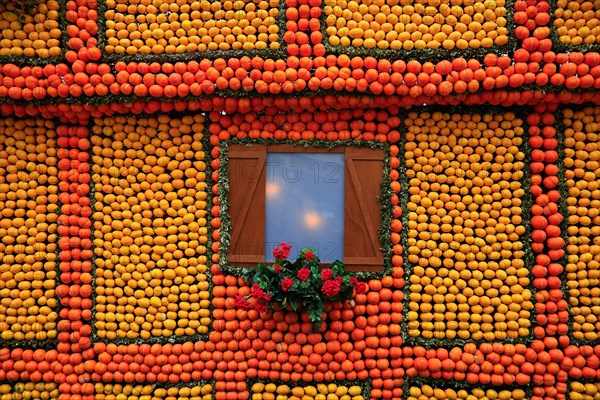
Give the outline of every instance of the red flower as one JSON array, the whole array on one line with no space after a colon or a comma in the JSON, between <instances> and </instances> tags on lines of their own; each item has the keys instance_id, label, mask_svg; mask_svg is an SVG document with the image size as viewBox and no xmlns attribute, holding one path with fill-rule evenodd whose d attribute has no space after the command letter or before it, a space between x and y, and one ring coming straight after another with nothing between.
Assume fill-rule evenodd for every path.
<instances>
[{"instance_id":1,"label":"red flower","mask_svg":"<svg viewBox=\"0 0 600 400\"><path fill-rule=\"evenodd\" d=\"M331 298L338 294L340 290L341 282L340 280L327 280L324 284L322 288L323 293L328 297Z\"/></svg>"},{"instance_id":2,"label":"red flower","mask_svg":"<svg viewBox=\"0 0 600 400\"><path fill-rule=\"evenodd\" d=\"M355 287L356 293L360 294L368 292L367 291L367 284L364 282L358 282L356 286Z\"/></svg>"},{"instance_id":3,"label":"red flower","mask_svg":"<svg viewBox=\"0 0 600 400\"><path fill-rule=\"evenodd\" d=\"M251 293L253 297L260 301L263 300L267 302L271 299L271 294L266 294L264 291L258 284L254 284L251 289Z\"/></svg>"},{"instance_id":4,"label":"red flower","mask_svg":"<svg viewBox=\"0 0 600 400\"><path fill-rule=\"evenodd\" d=\"M285 260L290 254L291 246L285 243L281 243L274 249L273 254L276 260Z\"/></svg>"},{"instance_id":5,"label":"red flower","mask_svg":"<svg viewBox=\"0 0 600 400\"><path fill-rule=\"evenodd\" d=\"M284 278L281 284L282 290L286 292L289 290L294 283L295 282L293 278Z\"/></svg>"},{"instance_id":6,"label":"red flower","mask_svg":"<svg viewBox=\"0 0 600 400\"><path fill-rule=\"evenodd\" d=\"M315 256L313 252L311 251L306 251L304 254L305 259L307 260L311 260L315 258Z\"/></svg>"},{"instance_id":7,"label":"red flower","mask_svg":"<svg viewBox=\"0 0 600 400\"><path fill-rule=\"evenodd\" d=\"M323 269L321 273L321 279L324 281L330 280L333 276L333 270L329 269Z\"/></svg>"},{"instance_id":8,"label":"red flower","mask_svg":"<svg viewBox=\"0 0 600 400\"><path fill-rule=\"evenodd\" d=\"M251 293L253 297L259 298L263 296L264 295L264 291L260 288L259 284L254 284L251 289Z\"/></svg>"},{"instance_id":9,"label":"red flower","mask_svg":"<svg viewBox=\"0 0 600 400\"><path fill-rule=\"evenodd\" d=\"M238 295L235 297L235 301L234 303L235 307L245 310L248 310L252 308L251 304L247 301L245 297Z\"/></svg>"},{"instance_id":10,"label":"red flower","mask_svg":"<svg viewBox=\"0 0 600 400\"><path fill-rule=\"evenodd\" d=\"M366 293L367 291L367 284L364 282L359 282L357 278L353 277L350 278L350 283L355 289L357 294Z\"/></svg>"},{"instance_id":11,"label":"red flower","mask_svg":"<svg viewBox=\"0 0 600 400\"><path fill-rule=\"evenodd\" d=\"M299 280L304 282L305 281L311 276L311 272L310 269L306 268L302 268L298 271L297 276Z\"/></svg>"},{"instance_id":12,"label":"red flower","mask_svg":"<svg viewBox=\"0 0 600 400\"><path fill-rule=\"evenodd\" d=\"M261 301L255 305L255 310L260 313L267 311L267 305L265 302Z\"/></svg>"},{"instance_id":13,"label":"red flower","mask_svg":"<svg viewBox=\"0 0 600 400\"><path fill-rule=\"evenodd\" d=\"M275 273L279 274L282 270L281 266L277 264L274 264L273 268Z\"/></svg>"}]
</instances>

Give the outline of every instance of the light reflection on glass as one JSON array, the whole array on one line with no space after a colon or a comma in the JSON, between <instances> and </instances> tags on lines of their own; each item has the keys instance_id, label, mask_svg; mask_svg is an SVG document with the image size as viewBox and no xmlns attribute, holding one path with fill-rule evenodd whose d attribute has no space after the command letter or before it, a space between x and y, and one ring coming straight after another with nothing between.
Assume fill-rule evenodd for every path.
<instances>
[{"instance_id":1,"label":"light reflection on glass","mask_svg":"<svg viewBox=\"0 0 600 400\"><path fill-rule=\"evenodd\" d=\"M314 248L323 263L329 263L337 259L343 260L344 206L344 154L310 153L267 153L266 208L265 260L273 263L273 248L283 241L292 246L291 259L297 258L297 253L302 247Z\"/></svg>"},{"instance_id":2,"label":"light reflection on glass","mask_svg":"<svg viewBox=\"0 0 600 400\"><path fill-rule=\"evenodd\" d=\"M279 184L278 184L274 182L267 182L266 187L266 194L267 198L273 198L273 199L279 196L281 191Z\"/></svg>"},{"instance_id":3,"label":"light reflection on glass","mask_svg":"<svg viewBox=\"0 0 600 400\"><path fill-rule=\"evenodd\" d=\"M311 211L304 214L304 224L308 229L315 230L321 227L321 226L323 222L321 217L318 212L312 211Z\"/></svg>"}]
</instances>

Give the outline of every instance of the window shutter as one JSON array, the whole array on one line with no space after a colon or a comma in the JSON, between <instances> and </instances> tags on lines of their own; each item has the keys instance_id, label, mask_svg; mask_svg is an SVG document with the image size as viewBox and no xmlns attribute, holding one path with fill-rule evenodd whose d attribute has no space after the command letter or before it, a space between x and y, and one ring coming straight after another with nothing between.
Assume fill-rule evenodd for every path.
<instances>
[{"instance_id":1,"label":"window shutter","mask_svg":"<svg viewBox=\"0 0 600 400\"><path fill-rule=\"evenodd\" d=\"M243 145L231 145L228 152L229 172L229 212L231 220L231 235L228 254L228 263L237 266L255 266L259 262L264 262L265 214L266 155L266 147L262 145L254 145L250 147Z\"/></svg>"},{"instance_id":2,"label":"window shutter","mask_svg":"<svg viewBox=\"0 0 600 400\"><path fill-rule=\"evenodd\" d=\"M345 149L345 206L344 229L344 263L350 271L377 271L383 269L383 255L379 238L379 228L381 224L381 185L383 178L383 166L384 154L383 150L349 146Z\"/></svg>"}]
</instances>

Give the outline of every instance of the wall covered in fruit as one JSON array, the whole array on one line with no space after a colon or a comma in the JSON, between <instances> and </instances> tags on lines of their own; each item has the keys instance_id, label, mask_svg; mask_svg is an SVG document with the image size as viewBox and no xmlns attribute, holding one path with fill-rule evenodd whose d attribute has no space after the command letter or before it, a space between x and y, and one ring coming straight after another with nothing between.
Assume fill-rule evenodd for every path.
<instances>
[{"instance_id":1,"label":"wall covered in fruit","mask_svg":"<svg viewBox=\"0 0 600 400\"><path fill-rule=\"evenodd\" d=\"M458 399L597 400L600 389L600 2L591 0L3 0L0 6L0 400L427 400ZM267 307L269 288L252 285L253 271L228 261L235 249L238 206L229 200L238 188L230 173L243 157L260 157L279 146L342 150L358 166L365 154L380 154L378 208L358 202L365 238L376 241L382 265L362 269L359 261L326 291L347 298L324 302L315 314L284 305ZM365 166L348 174L358 194L371 179ZM249 200L242 205L250 212L265 206ZM306 287L294 279L284 291ZM312 263L313 252L298 255ZM320 271L316 279L335 281Z\"/></svg>"}]
</instances>

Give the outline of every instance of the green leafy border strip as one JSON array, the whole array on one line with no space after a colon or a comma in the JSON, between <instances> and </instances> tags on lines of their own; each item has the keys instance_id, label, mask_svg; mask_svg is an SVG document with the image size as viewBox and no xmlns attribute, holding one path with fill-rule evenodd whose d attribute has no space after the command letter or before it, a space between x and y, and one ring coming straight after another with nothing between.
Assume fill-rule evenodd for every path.
<instances>
[{"instance_id":1,"label":"green leafy border strip","mask_svg":"<svg viewBox=\"0 0 600 400\"><path fill-rule=\"evenodd\" d=\"M272 99L283 98L288 99L309 98L329 96L333 95L337 97L348 96L359 98L368 97L377 97L368 91L360 92L336 91L332 89L320 89L313 91L306 89L301 92L281 93L276 95L269 93L262 94L253 89L251 91L226 89L222 91L215 89L215 92L210 94L203 94L198 96L190 95L183 97L170 97L164 96L158 97L117 94L118 95L109 94L105 96L86 96L74 97L70 96L65 98L60 97L47 97L41 100L27 101L22 99L16 100L6 97L0 97L0 104L6 103L24 105L29 107L40 106L51 104L55 105L64 104L80 104L97 106L116 103L121 104L127 104L138 100L151 101L155 101L167 103L174 103L182 101L197 101L218 98L226 99L229 98L240 98L251 99L259 97L266 97ZM464 94L452 96L455 98L463 98ZM113 64L111 65L113 74L117 75ZM392 96L401 99L399 95Z\"/></svg>"},{"instance_id":2,"label":"green leafy border strip","mask_svg":"<svg viewBox=\"0 0 600 400\"><path fill-rule=\"evenodd\" d=\"M525 391L525 399L531 399L533 396L533 384L521 385L516 384L497 386L490 384L484 385L478 384L472 385L465 381L458 381L454 380L450 381L439 379L420 377L407 377L404 382L403 391L403 400L408 400L410 388L415 386L420 387L427 385L435 389L452 389L456 391L463 390L470 392L474 389L486 390L491 389L499 392L505 390L510 390L521 389Z\"/></svg>"},{"instance_id":3,"label":"green leafy border strip","mask_svg":"<svg viewBox=\"0 0 600 400\"><path fill-rule=\"evenodd\" d=\"M0 340L0 346L8 348L34 349L54 350L59 342L58 339L59 331L58 326L61 320L61 311L63 307L61 303L61 298L55 293L55 298L57 301L57 305L53 310L58 314L55 323L56 338L41 340L17 340L13 339L9 340ZM57 229L56 236L56 248L55 253L56 257L55 264L55 270L56 274L55 281L55 292L57 287L63 284L61 277L62 273L60 266L61 262L59 256L61 251L59 244L60 236ZM56 146L57 154L59 149L58 142L58 130L62 123L56 119L46 119L41 116L36 117L27 117L27 119L50 121L54 123L54 128L56 135ZM56 225L58 229L59 224L59 218L62 213L62 203L57 199L57 208L56 212L57 218ZM59 160L56 154L57 164L56 167L57 171L57 197L60 198L61 191L58 176L60 172L58 165ZM46 237L45 245L51 244Z\"/></svg>"},{"instance_id":4,"label":"green leafy border strip","mask_svg":"<svg viewBox=\"0 0 600 400\"><path fill-rule=\"evenodd\" d=\"M206 333L200 333L189 336L173 336L169 337L159 336L152 336L148 339L139 338L119 338L113 339L101 338L97 335L96 322L96 262L95 246L92 241L92 249L93 254L92 263L92 317L90 323L92 330L91 338L92 342L113 343L118 345L125 344L164 344L168 343L175 344L179 344L191 341L208 341L209 334L212 330L213 314L212 300L207 308L210 314L211 322ZM209 302L212 298L213 288L212 275L210 267L211 263L212 253L210 245L211 241L210 218L210 184L209 180L210 174L210 151L207 151L210 147L209 139L210 135L208 128L210 121L207 114L201 113L205 118L202 143L205 155L206 173L207 179L206 183L207 199L207 213L206 217L208 230L207 235L208 238L206 256L207 260L205 273L209 287L205 290L209 293ZM91 235L93 241L94 238L95 226L93 217L96 201L95 197L96 189L96 184L93 180L94 155L93 150L94 146L90 145L88 152L89 156L90 171L90 192L88 195L90 199L90 206L92 210L91 221ZM160 115L167 115L171 118L180 118L194 114L174 112L167 113L158 112L155 114L117 114L120 116L138 118L155 118ZM95 118L91 117L88 123L88 138L91 144L91 138L93 134L93 127L95 124ZM198 132L191 132L192 135Z\"/></svg>"},{"instance_id":5,"label":"green leafy border strip","mask_svg":"<svg viewBox=\"0 0 600 400\"><path fill-rule=\"evenodd\" d=\"M301 380L296 382L292 381L288 381L276 380L272 381L267 379L262 379L254 378L252 379L247 379L247 387L250 394L248 399L252 399L253 392L252 391L252 386L257 383L268 384L273 383L278 387L282 385L286 385L291 389L295 387L303 387L312 386L317 387L317 385L322 384L327 385L331 383L335 384L338 386L345 386L349 388L352 386L359 386L361 389L361 394L365 400L371 400L371 388L372 390L371 378L364 380L356 380L352 381L344 380L340 380L328 381L324 380L321 382L314 381L308 382Z\"/></svg>"},{"instance_id":6,"label":"green leafy border strip","mask_svg":"<svg viewBox=\"0 0 600 400\"><path fill-rule=\"evenodd\" d=\"M392 246L390 237L391 233L392 207L389 200L394 193L390 186L390 165L389 144L373 141L363 141L351 140L347 141L309 140L299 140L253 139L234 139L220 142L219 147L221 151L219 175L218 197L221 210L221 229L220 268L224 273L239 276L245 268L230 266L227 262L227 252L231 238L231 221L228 213L229 207L228 195L229 191L229 182L227 153L230 144L244 144L248 146L255 144L271 145L280 144L288 144L303 147L311 147L330 148L345 146L368 147L374 149L382 149L385 153L383 171L384 177L381 186L382 212L382 219L379 231L384 257L384 267L382 271L372 272L356 272L350 273L360 280L379 279L391 273Z\"/></svg>"},{"instance_id":7,"label":"green leafy border strip","mask_svg":"<svg viewBox=\"0 0 600 400\"><path fill-rule=\"evenodd\" d=\"M57 0L59 4L58 19L58 27L62 32L59 42L60 42L61 54L57 56L52 56L47 58L43 58L36 55L32 57L10 55L0 56L0 64L4 65L7 64L14 64L19 67L28 66L32 67L35 66L44 66L50 64L58 64L65 61L65 54L68 48L67 42L69 38L67 32L67 27L69 24L66 19L66 0ZM27 102L29 105L31 102Z\"/></svg>"},{"instance_id":8,"label":"green leafy border strip","mask_svg":"<svg viewBox=\"0 0 600 400\"><path fill-rule=\"evenodd\" d=\"M102 53L100 61L113 64L118 61L131 62L143 62L150 63L154 62L165 63L187 62L193 60L200 61L204 59L228 58L240 58L244 56L252 57L259 56L265 59L285 59L287 56L287 45L282 36L286 33L285 0L279 0L280 4L277 8L280 11L275 19L275 23L279 28L279 40L280 48L276 50L267 49L263 50L213 50L167 54L143 54L139 53L131 55L127 54L106 53L104 49L107 44L106 31L106 19L105 14L108 9L106 5L106 0L100 0L98 3L98 47Z\"/></svg>"},{"instance_id":9,"label":"green leafy border strip","mask_svg":"<svg viewBox=\"0 0 600 400\"><path fill-rule=\"evenodd\" d=\"M403 230L401 237L401 242L403 247L404 273L405 284L404 289L404 297L403 318L401 324L401 332L404 344L410 346L423 346L427 348L448 348L469 343L479 344L492 342L485 340L475 340L455 338L451 339L446 338L440 339L436 338L426 339L422 337L415 337L409 336L407 327L410 298L410 277L413 271L413 266L408 260L408 215L407 206L409 199L408 190L409 184L406 172L406 165L404 155L404 151L406 143L406 125L401 123L401 135L400 152L398 156L400 160L400 182L402 190L400 194L400 205L403 211L401 219ZM531 176L530 172L531 150L528 142L527 115L533 112L532 108L524 107L519 109L487 106L478 106L475 113L480 114L489 113L495 115L513 111L523 122L522 127L524 131L520 148L526 157L522 160L524 164L522 186L524 194L521 200L522 216L522 223L525 228L525 232L521 237L524 255L523 259L525 266L530 272L535 263L535 257L531 248L531 214L532 198L530 190ZM501 343L531 343L534 339L536 291L531 273L529 273L530 283L526 288L532 293L531 302L533 306L529 319L531 323L528 336L515 339L508 337ZM474 111L468 106L447 107L418 107L410 109L402 114L401 121L405 121L409 112L434 112L466 114L472 115Z\"/></svg>"},{"instance_id":10,"label":"green leafy border strip","mask_svg":"<svg viewBox=\"0 0 600 400\"><path fill-rule=\"evenodd\" d=\"M423 62L429 61L435 63L444 60L452 60L456 58L463 57L466 59L474 59L483 60L486 54L493 53L499 55L508 55L513 53L518 47L517 41L514 35L515 25L513 19L514 5L513 7L514 0L506 0L505 5L506 13L505 17L507 21L506 27L508 31L508 43L503 46L494 45L489 48L483 48L475 49L469 48L465 50L456 49L448 50L442 48L434 49L421 49L403 50L381 49L377 48L369 49L362 47L358 48L351 46L346 47L342 46L332 46L329 42L329 36L326 32L327 26L326 20L327 16L322 8L321 31L323 38L323 43L326 49L327 54L331 54L338 55L345 54L351 57L374 57L377 59L386 59L391 61L400 60L415 60Z\"/></svg>"},{"instance_id":11,"label":"green leafy border strip","mask_svg":"<svg viewBox=\"0 0 600 400\"><path fill-rule=\"evenodd\" d=\"M550 16L550 20L547 25L550 30L550 38L552 42L552 51L557 53L564 52L562 53L580 52L584 53L589 52L600 51L600 43L590 44L583 44L579 45L567 44L561 42L558 35L556 26L553 24L556 18L554 14L557 8L557 0L546 0L549 4L549 8L548 12Z\"/></svg>"},{"instance_id":12,"label":"green leafy border strip","mask_svg":"<svg viewBox=\"0 0 600 400\"><path fill-rule=\"evenodd\" d=\"M569 236L567 232L569 225L568 220L569 214L567 206L568 191L565 174L566 168L564 163L565 155L565 133L566 127L564 123L564 110L569 109L575 111L580 111L588 107L598 107L591 102L577 105L562 105L555 113L557 119L554 125L556 128L556 138L558 142L557 152L559 157L557 161L559 184L557 189L561 195L558 203L559 211L564 217L560 226L561 232L561 236L565 243L565 247L568 245ZM566 268L568 264L568 254L565 248L565 253L559 263L563 267L563 271L560 277L564 299L567 303L568 319L568 335L571 344L579 347L587 345L592 346L600 345L600 338L596 340L592 341L584 339L576 339L573 335L573 320L571 312L572 305L570 300L569 287L567 281L567 273ZM576 381L580 379L586 380L579 377Z\"/></svg>"}]
</instances>

